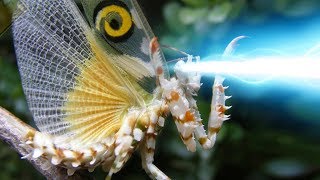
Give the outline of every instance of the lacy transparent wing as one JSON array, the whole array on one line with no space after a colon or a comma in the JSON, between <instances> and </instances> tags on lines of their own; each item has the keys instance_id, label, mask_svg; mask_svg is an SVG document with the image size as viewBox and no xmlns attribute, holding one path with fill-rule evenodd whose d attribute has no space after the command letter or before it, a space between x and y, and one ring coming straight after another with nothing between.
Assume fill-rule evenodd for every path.
<instances>
[{"instance_id":1,"label":"lacy transparent wing","mask_svg":"<svg viewBox=\"0 0 320 180\"><path fill-rule=\"evenodd\" d=\"M46 1L28 0L21 0L18 6L18 15L13 24L13 31L17 58L23 86L29 106L37 126L41 131L55 135L57 143L59 142L62 147L72 146L79 147L88 145L97 142L118 130L121 124L121 120L128 107L143 105L143 99L140 95L145 93L138 85L137 79L131 79L115 65L112 61L119 58L127 59L110 48L104 49L97 43L93 34L73 1L65 0L50 0ZM138 68L148 70L143 63ZM72 139L71 143L67 142Z\"/></svg>"}]
</instances>

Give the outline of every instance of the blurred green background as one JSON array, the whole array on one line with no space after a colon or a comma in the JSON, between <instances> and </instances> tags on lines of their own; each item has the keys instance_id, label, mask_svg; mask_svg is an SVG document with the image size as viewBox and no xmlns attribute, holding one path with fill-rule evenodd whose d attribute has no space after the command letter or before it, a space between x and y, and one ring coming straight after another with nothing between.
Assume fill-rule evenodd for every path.
<instances>
[{"instance_id":1,"label":"blurred green background","mask_svg":"<svg viewBox=\"0 0 320 180\"><path fill-rule=\"evenodd\" d=\"M175 126L171 120L167 120L165 127L158 138L155 159L155 163L161 170L174 179L251 179L320 179L320 144L319 140L320 116L319 108L320 104L320 92L317 86L304 86L304 82L272 80L271 82L259 84L246 83L234 77L227 77L225 84L231 87L227 91L227 95L233 96L226 104L234 106L228 112L231 116L231 120L225 122L220 132L215 146L212 150L206 151L198 149L196 153L188 152L180 139ZM295 54L297 49L304 52L319 41L320 22L319 17L320 1L312 0L305 1L293 0L170 0L158 1L138 0L155 33L163 44L169 45L192 54L204 57L221 54L228 43L237 36L246 34L249 38L241 41L236 53L244 53L259 49L270 49L288 54ZM15 58L11 30L9 29L0 36L0 105L28 123L33 124L23 93ZM26 160L21 160L18 154L9 148L7 144L0 142L0 179L43 179ZM139 155L137 152L122 170L114 175L113 179L149 179L142 169ZM203 85L198 98L199 108L206 122L210 108L211 88L214 79L208 75L203 77ZM0 0L0 28L4 29L11 20L10 15L10 10L3 5L9 1ZM107 175L100 170L96 170L92 175L97 179L102 179ZM168 60L176 58L175 54L165 51Z\"/></svg>"}]
</instances>

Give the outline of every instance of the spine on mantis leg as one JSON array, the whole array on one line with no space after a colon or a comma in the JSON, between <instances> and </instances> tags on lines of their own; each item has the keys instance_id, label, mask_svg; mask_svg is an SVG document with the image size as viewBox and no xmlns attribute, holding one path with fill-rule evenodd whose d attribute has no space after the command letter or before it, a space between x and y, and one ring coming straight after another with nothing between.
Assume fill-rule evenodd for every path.
<instances>
[{"instance_id":1,"label":"spine on mantis leg","mask_svg":"<svg viewBox=\"0 0 320 180\"><path fill-rule=\"evenodd\" d=\"M185 72L182 70L184 65L187 64L194 63L193 60L194 58L192 56L188 56L187 62L182 61L178 61L174 69L177 77L169 80L164 80L160 82L163 89L163 95L167 102L171 113L174 119L181 138L188 150L194 152L196 149L196 142L194 137L194 133L196 129L201 123L200 114L197 109L196 102L193 97L200 88L200 74L196 72ZM200 58L196 58L197 63Z\"/></svg>"},{"instance_id":2,"label":"spine on mantis leg","mask_svg":"<svg viewBox=\"0 0 320 180\"><path fill-rule=\"evenodd\" d=\"M223 121L228 119L224 112L231 107L225 106L225 99L231 98L224 94L225 87L222 84L225 79L217 75L213 87L213 95L211 105L211 111L208 123L208 134L206 134L199 111L194 98L201 85L200 80L201 76L199 72L184 72L182 69L185 64L191 65L194 64L199 63L200 59L197 56L195 62L192 61L194 57L190 56L186 63L179 61L175 67L175 71L177 79L171 79L170 82L162 83L162 87L164 88L164 95L165 95L169 105L171 113L175 120L175 122L181 137L188 150L195 151L195 142L194 137L196 138L204 149L212 148L215 142L217 134L221 127Z\"/></svg>"},{"instance_id":3,"label":"spine on mantis leg","mask_svg":"<svg viewBox=\"0 0 320 180\"><path fill-rule=\"evenodd\" d=\"M224 78L220 76L216 76L214 84L212 88L212 93L213 95L211 105L211 110L209 118L208 127L208 134L207 136L203 127L204 126L198 126L196 129L195 133L201 145L206 149L213 147L214 144L216 140L217 133L219 132L224 121L229 119L229 116L225 115L226 110L231 108L232 107L225 106L225 101L231 97L232 96L225 96L224 90L228 88L227 87L223 87L222 82L223 84ZM231 55L234 51L238 41L244 38L246 38L246 36L239 36L234 39L229 43L224 52L222 57L226 57Z\"/></svg>"},{"instance_id":4,"label":"spine on mantis leg","mask_svg":"<svg viewBox=\"0 0 320 180\"><path fill-rule=\"evenodd\" d=\"M208 127L208 137L213 143L215 142L217 133L219 132L224 121L229 119L230 115L225 115L225 111L231 108L231 106L226 106L224 102L232 96L225 96L225 92L224 91L229 87L224 87L222 84L224 80L224 78L220 76L216 76L214 84L212 88L212 93L213 95L211 105L211 110L209 118Z\"/></svg>"},{"instance_id":5,"label":"spine on mantis leg","mask_svg":"<svg viewBox=\"0 0 320 180\"><path fill-rule=\"evenodd\" d=\"M209 116L208 127L208 133L206 134L204 127L201 125L197 127L195 133L198 140L204 149L209 149L213 147L216 140L217 135L221 128L223 121L224 121L229 119L229 115L225 115L225 111L231 108L231 106L226 106L224 102L232 96L226 96L224 92L224 90L228 88L229 87L224 87L222 84L224 80L224 78L220 76L216 76L215 79L214 83L212 87L211 111Z\"/></svg>"},{"instance_id":6,"label":"spine on mantis leg","mask_svg":"<svg viewBox=\"0 0 320 180\"><path fill-rule=\"evenodd\" d=\"M224 102L232 96L225 96L225 92L224 91L229 87L225 87L221 84L223 84L224 78L220 76L216 76L215 79L212 89L212 93L211 110L209 117L208 124L208 134L206 134L205 130L203 126L203 125L197 127L195 133L197 138L199 142L203 147L205 149L209 149L213 147L215 143L217 134L219 132L224 121L229 119L229 115L225 115L225 111L231 108L231 106L226 106Z\"/></svg>"}]
</instances>

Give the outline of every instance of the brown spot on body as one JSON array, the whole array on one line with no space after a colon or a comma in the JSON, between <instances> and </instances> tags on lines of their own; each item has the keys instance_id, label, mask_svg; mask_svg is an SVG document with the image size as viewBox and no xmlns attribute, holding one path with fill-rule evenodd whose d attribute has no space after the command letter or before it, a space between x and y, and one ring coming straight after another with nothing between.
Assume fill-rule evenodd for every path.
<instances>
[{"instance_id":1,"label":"brown spot on body","mask_svg":"<svg viewBox=\"0 0 320 180\"><path fill-rule=\"evenodd\" d=\"M96 157L97 153L97 151L92 148L90 148L91 155L92 157Z\"/></svg>"},{"instance_id":2,"label":"brown spot on body","mask_svg":"<svg viewBox=\"0 0 320 180\"><path fill-rule=\"evenodd\" d=\"M188 137L183 137L180 133L180 137L181 137L183 141L189 141L193 136L192 132Z\"/></svg>"},{"instance_id":3,"label":"brown spot on body","mask_svg":"<svg viewBox=\"0 0 320 180\"><path fill-rule=\"evenodd\" d=\"M159 49L159 45L157 37L153 37L150 43L150 46L151 54L153 54Z\"/></svg>"},{"instance_id":4,"label":"brown spot on body","mask_svg":"<svg viewBox=\"0 0 320 180\"><path fill-rule=\"evenodd\" d=\"M160 66L159 65L156 69L157 76L158 75L164 74L163 73L163 68Z\"/></svg>"},{"instance_id":5,"label":"brown spot on body","mask_svg":"<svg viewBox=\"0 0 320 180\"><path fill-rule=\"evenodd\" d=\"M26 137L27 140L33 141L35 135L35 131L31 130L27 132Z\"/></svg>"},{"instance_id":6,"label":"brown spot on body","mask_svg":"<svg viewBox=\"0 0 320 180\"><path fill-rule=\"evenodd\" d=\"M222 126L218 127L210 127L209 130L210 133L218 133L220 131L221 127Z\"/></svg>"},{"instance_id":7,"label":"brown spot on body","mask_svg":"<svg viewBox=\"0 0 320 180\"><path fill-rule=\"evenodd\" d=\"M141 129L143 132L146 128L147 130L147 128L149 125L150 120L149 119L147 116L142 116L142 117L138 119L138 126L137 127Z\"/></svg>"},{"instance_id":8,"label":"brown spot on body","mask_svg":"<svg viewBox=\"0 0 320 180\"><path fill-rule=\"evenodd\" d=\"M199 142L201 145L205 144L206 140L207 142L207 137L201 137L200 139L199 137Z\"/></svg>"},{"instance_id":9,"label":"brown spot on body","mask_svg":"<svg viewBox=\"0 0 320 180\"><path fill-rule=\"evenodd\" d=\"M137 118L136 116L132 116L131 118L130 116L128 123L129 121L129 126L132 127L134 127L136 122Z\"/></svg>"},{"instance_id":10,"label":"brown spot on body","mask_svg":"<svg viewBox=\"0 0 320 180\"><path fill-rule=\"evenodd\" d=\"M194 114L190 112L190 110L188 110L187 112L186 110L184 121L189 122L190 121L194 121Z\"/></svg>"},{"instance_id":11,"label":"brown spot on body","mask_svg":"<svg viewBox=\"0 0 320 180\"><path fill-rule=\"evenodd\" d=\"M178 101L180 97L179 93L176 91L171 91L170 96L171 94L171 100L176 101Z\"/></svg>"},{"instance_id":12,"label":"brown spot on body","mask_svg":"<svg viewBox=\"0 0 320 180\"><path fill-rule=\"evenodd\" d=\"M152 153L156 150L153 148L147 148L147 152L150 153Z\"/></svg>"},{"instance_id":13,"label":"brown spot on body","mask_svg":"<svg viewBox=\"0 0 320 180\"><path fill-rule=\"evenodd\" d=\"M81 161L83 157L84 153L80 153L80 152L75 151L73 152L76 160Z\"/></svg>"},{"instance_id":14,"label":"brown spot on body","mask_svg":"<svg viewBox=\"0 0 320 180\"><path fill-rule=\"evenodd\" d=\"M223 116L226 110L226 108L222 105L217 105L216 109L218 110L216 111L220 113L219 116Z\"/></svg>"},{"instance_id":15,"label":"brown spot on body","mask_svg":"<svg viewBox=\"0 0 320 180\"><path fill-rule=\"evenodd\" d=\"M56 148L56 155L60 158L64 158L65 156L62 149L58 148L57 150Z\"/></svg>"}]
</instances>

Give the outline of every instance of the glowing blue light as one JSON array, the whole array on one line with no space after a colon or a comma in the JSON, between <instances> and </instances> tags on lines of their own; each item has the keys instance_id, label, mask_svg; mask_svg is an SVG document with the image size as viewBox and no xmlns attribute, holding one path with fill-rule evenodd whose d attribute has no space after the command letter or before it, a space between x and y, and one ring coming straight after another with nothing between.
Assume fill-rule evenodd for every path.
<instances>
[{"instance_id":1,"label":"glowing blue light","mask_svg":"<svg viewBox=\"0 0 320 180\"><path fill-rule=\"evenodd\" d=\"M320 24L320 15L313 17L307 17L294 21L289 21L282 19L273 19L258 26L250 26L239 23L234 29L236 29L234 36L228 35L232 38L243 35L250 37L240 40L237 43L234 54L231 54L231 57L212 56L212 54L218 54L222 55L223 50L232 39L225 40L214 45L206 55L211 57L204 58L199 64L186 66L182 69L187 72L192 72L196 71L207 75L221 74L225 76L231 76L242 81L250 83L286 82L291 84L298 85L306 84L320 86L320 38L319 34ZM210 41L206 44L210 47Z\"/></svg>"},{"instance_id":2,"label":"glowing blue light","mask_svg":"<svg viewBox=\"0 0 320 180\"><path fill-rule=\"evenodd\" d=\"M285 78L290 78L310 80L320 80L320 61L313 59L309 57L261 57L259 58L250 59L243 61L236 61L230 60L216 61L212 60L212 61L201 62L195 65L186 65L183 67L183 71L190 72L196 72L218 74L230 75L238 77L251 77L264 79Z\"/></svg>"}]
</instances>

